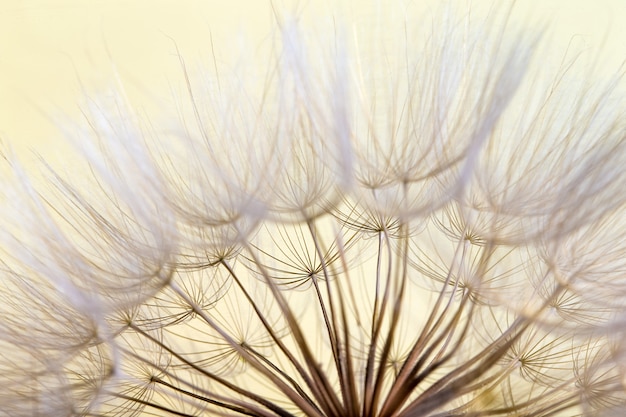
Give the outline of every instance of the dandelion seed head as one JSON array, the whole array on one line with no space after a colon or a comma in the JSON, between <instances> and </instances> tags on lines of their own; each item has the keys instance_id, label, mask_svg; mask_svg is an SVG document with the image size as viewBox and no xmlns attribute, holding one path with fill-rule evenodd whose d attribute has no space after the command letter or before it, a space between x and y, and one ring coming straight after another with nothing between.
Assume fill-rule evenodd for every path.
<instances>
[{"instance_id":1,"label":"dandelion seed head","mask_svg":"<svg viewBox=\"0 0 626 417\"><path fill-rule=\"evenodd\" d=\"M543 32L513 24L508 7L495 7L483 18L449 12L419 27L407 20L381 38L382 26L309 32L297 19L283 18L277 11L269 63L249 71L213 62L213 69L196 72L177 54L182 73L181 90L162 118L140 113L117 85L115 92L87 100L84 124L64 126L86 159L91 176L73 178L48 170L50 190L32 181L17 161L7 158L9 174L1 203L7 227L0 230L0 352L0 414L74 416L202 415L399 417L418 416L612 416L626 410L624 351L624 165L626 156L620 76L594 86L577 78L578 58L566 56L549 76L541 62Z\"/></svg>"}]
</instances>

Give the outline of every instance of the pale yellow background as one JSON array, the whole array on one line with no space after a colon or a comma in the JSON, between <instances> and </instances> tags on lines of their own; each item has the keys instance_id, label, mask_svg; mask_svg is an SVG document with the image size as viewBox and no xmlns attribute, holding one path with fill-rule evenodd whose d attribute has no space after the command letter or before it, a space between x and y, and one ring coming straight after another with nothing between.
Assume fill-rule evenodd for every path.
<instances>
[{"instance_id":1,"label":"pale yellow background","mask_svg":"<svg viewBox=\"0 0 626 417\"><path fill-rule=\"evenodd\" d=\"M24 159L32 161L34 157L29 150L35 150L48 158L62 161L65 152L63 136L56 124L65 117L80 117L78 104L85 93L89 94L109 85L116 70L129 90L148 101L149 94L167 95L172 79L180 79L180 67L175 54L175 43L191 65L211 61L211 37L220 57L235 53L241 45L255 46L262 43L274 23L270 0L0 0L0 137ZM548 22L556 44L565 49L569 41L573 40L591 51L601 50L606 69L616 68L626 57L626 0L521 0L516 5L515 18L530 22ZM287 15L292 10L311 19L330 16L332 10L348 20L354 16L367 16L374 8L375 1L342 1L340 6L328 1L275 1L273 5ZM413 2L426 9L440 2L430 0ZM472 3L478 8L487 6L493 2L477 0Z\"/></svg>"}]
</instances>

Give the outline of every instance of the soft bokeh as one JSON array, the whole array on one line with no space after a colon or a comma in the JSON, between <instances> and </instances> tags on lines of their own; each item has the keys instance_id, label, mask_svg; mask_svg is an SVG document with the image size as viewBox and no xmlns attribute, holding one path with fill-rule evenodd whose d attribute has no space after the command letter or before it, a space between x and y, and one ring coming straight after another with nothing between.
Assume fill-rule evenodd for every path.
<instances>
[{"instance_id":1,"label":"soft bokeh","mask_svg":"<svg viewBox=\"0 0 626 417\"><path fill-rule=\"evenodd\" d=\"M235 65L241 57L270 46L268 35L276 25L276 12L283 16L296 15L303 19L333 19L345 23L387 13L390 26L401 24L405 7L415 10L432 8L443 2L431 0L415 2L397 1L392 12L383 1L358 1L230 0L133 0L1 0L0 5L0 137L27 162L36 160L32 150L43 155L55 165L70 163L63 131L59 127L66 118L79 119L85 98L111 86L116 77L120 78L133 102L152 107L178 93L182 83L182 70L177 54L177 47L190 69L211 65L214 51L218 60L228 60ZM578 50L587 51L585 58L593 62L598 55L598 66L611 72L626 58L626 29L619 23L626 15L626 2L619 0L522 0L513 8L513 19L547 27L546 36L565 51L570 43ZM493 2L489 0L471 1L473 9L488 9Z\"/></svg>"}]
</instances>

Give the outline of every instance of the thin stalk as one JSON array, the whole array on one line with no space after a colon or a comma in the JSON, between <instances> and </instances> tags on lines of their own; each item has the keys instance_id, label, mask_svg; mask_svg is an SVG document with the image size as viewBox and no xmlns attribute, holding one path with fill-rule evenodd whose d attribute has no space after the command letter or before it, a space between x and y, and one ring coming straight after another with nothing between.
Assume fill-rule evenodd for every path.
<instances>
[{"instance_id":1,"label":"thin stalk","mask_svg":"<svg viewBox=\"0 0 626 417\"><path fill-rule=\"evenodd\" d=\"M173 415L184 417L197 417L193 414L189 414L177 411L177 410L160 405L159 404L137 398L123 394L115 392L107 392L107 394L119 398L129 401L135 402L161 411L164 411Z\"/></svg>"},{"instance_id":2,"label":"thin stalk","mask_svg":"<svg viewBox=\"0 0 626 417\"><path fill-rule=\"evenodd\" d=\"M258 417L259 413L248 410L244 408L225 403L200 395L191 392L178 387L174 385L170 384L159 378L153 377L150 381L161 385L171 389L176 392L192 398L197 399L210 404L233 411L237 412L239 414Z\"/></svg>"},{"instance_id":3,"label":"thin stalk","mask_svg":"<svg viewBox=\"0 0 626 417\"><path fill-rule=\"evenodd\" d=\"M318 387L310 378L304 369L278 336L261 311L257 304L250 295L234 270L226 260L219 261L227 270L245 296L247 300L253 308L257 316L272 339L289 361L296 369L298 373L303 379L308 387L316 394L318 398L324 396L319 392ZM289 381L297 392L305 393L295 380L289 377L282 371L261 355L252 350L253 353L257 354L258 358L280 374ZM313 405L313 402L306 393L303 398Z\"/></svg>"},{"instance_id":4,"label":"thin stalk","mask_svg":"<svg viewBox=\"0 0 626 417\"><path fill-rule=\"evenodd\" d=\"M320 396L319 402L325 413L329 415L342 415L343 408L324 372L313 355L306 339L302 331L287 302L277 286L273 281L248 243L243 242L243 245L250 255L254 264L258 265L261 273L288 324L293 336L300 351L304 357L306 364L313 379L313 384Z\"/></svg>"},{"instance_id":5,"label":"thin stalk","mask_svg":"<svg viewBox=\"0 0 626 417\"><path fill-rule=\"evenodd\" d=\"M370 407L370 413L376 413L384 385L384 378L386 373L386 369L385 365L389 356L398 324L405 293L408 271L408 232L408 224L403 224L401 228L404 241L403 255L397 262L402 264L396 268L402 272L398 278L396 292L393 299L394 304L392 310L389 329L386 333L385 341L380 359L375 381L373 385L374 389Z\"/></svg>"},{"instance_id":6,"label":"thin stalk","mask_svg":"<svg viewBox=\"0 0 626 417\"><path fill-rule=\"evenodd\" d=\"M438 315L440 307L444 299L445 291L449 284L452 278L452 268L450 268L438 297L432 309L420 335L411 350L389 392L389 398L394 397L398 391L401 391L415 371L416 366L418 366L424 350L429 342L434 337L436 330L440 327L443 322L443 314ZM462 245L462 240L457 247L451 264L455 263Z\"/></svg>"},{"instance_id":7,"label":"thin stalk","mask_svg":"<svg viewBox=\"0 0 626 417\"><path fill-rule=\"evenodd\" d=\"M166 345L162 342L131 323L130 328L156 344L177 359L192 369L224 386L229 389L266 407L281 416L289 417L292 415L271 402L220 377L212 373L190 361L185 358L175 350ZM151 365L154 365L148 361L143 359L138 355L132 354L135 358ZM250 407L247 403L245 407Z\"/></svg>"},{"instance_id":8,"label":"thin stalk","mask_svg":"<svg viewBox=\"0 0 626 417\"><path fill-rule=\"evenodd\" d=\"M321 262L323 274L327 284L326 289L328 300L328 312L320 291L317 279L314 275L311 277L318 297L319 306L323 316L331 344L335 366L339 379L340 387L345 409L349 407L352 408L352 415L355 411L354 405L357 401L356 391L354 387L353 375L346 371L346 367L349 366L347 358L344 357L344 349L348 354L348 348L342 349L342 342L338 332L339 328L337 321L337 315L334 305L334 301L328 269L325 258L312 221L308 219L307 226L312 237L316 252ZM344 313L343 317L344 329L346 322ZM349 343L347 339L344 343Z\"/></svg>"},{"instance_id":9,"label":"thin stalk","mask_svg":"<svg viewBox=\"0 0 626 417\"><path fill-rule=\"evenodd\" d=\"M257 358L247 351L231 337L200 308L197 305L192 299L173 282L169 283L173 291L189 304L200 317L216 331L220 334L221 337L255 369L267 378L297 406L304 412L311 416L319 416L317 410L309 405L307 401L300 397L297 392L292 389L270 370L264 366L261 362L258 362ZM274 405L271 405L284 413L280 415L290 416L290 414L279 408Z\"/></svg>"},{"instance_id":10,"label":"thin stalk","mask_svg":"<svg viewBox=\"0 0 626 417\"><path fill-rule=\"evenodd\" d=\"M374 410L372 410L374 394L374 381L373 376L376 357L376 348L378 339L383 322L391 284L391 262L388 263L384 293L380 308L378 305L382 263L382 248L383 244L386 240L387 234L383 231L379 232L376 275L375 301L372 316L371 334L367 358L365 379L364 384L363 416L371 416ZM388 256L390 256L389 242L387 241Z\"/></svg>"}]
</instances>

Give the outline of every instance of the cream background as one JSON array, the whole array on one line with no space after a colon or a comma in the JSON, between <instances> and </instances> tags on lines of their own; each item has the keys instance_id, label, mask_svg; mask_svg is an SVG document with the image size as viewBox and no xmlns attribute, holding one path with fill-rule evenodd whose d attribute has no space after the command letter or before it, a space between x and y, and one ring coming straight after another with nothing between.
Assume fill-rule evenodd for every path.
<instances>
[{"instance_id":1,"label":"cream background","mask_svg":"<svg viewBox=\"0 0 626 417\"><path fill-rule=\"evenodd\" d=\"M67 148L58 124L66 117L80 118L80 102L85 95L92 94L109 85L116 71L131 95L142 98L149 107L151 94L168 95L171 81L180 78L180 67L175 55L176 45L189 63L210 62L212 38L219 57L234 56L244 43L253 49L261 44L272 28L273 14L270 0L0 0L0 138L25 161L35 160L33 151L64 164ZM622 22L626 19L626 0L522 0L517 2L513 18L547 23L555 43L564 50L570 40L588 49L591 56L601 52L603 62L599 68L613 71L626 56L626 30ZM375 10L375 1L344 0L331 6L331 1L279 1L274 2L275 9L287 12L294 9L300 16L318 18L332 15L344 16L345 20L365 18ZM430 0L413 2L418 7L428 8L440 2ZM489 0L475 0L472 7L483 8L493 3Z\"/></svg>"}]
</instances>

